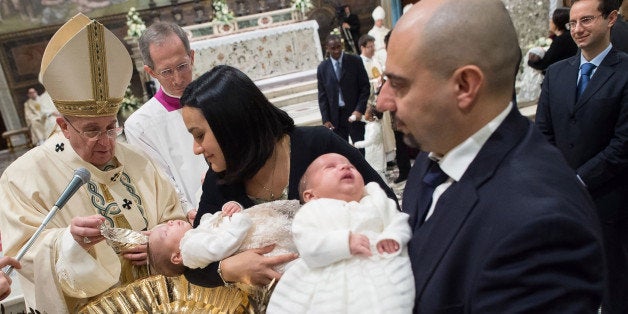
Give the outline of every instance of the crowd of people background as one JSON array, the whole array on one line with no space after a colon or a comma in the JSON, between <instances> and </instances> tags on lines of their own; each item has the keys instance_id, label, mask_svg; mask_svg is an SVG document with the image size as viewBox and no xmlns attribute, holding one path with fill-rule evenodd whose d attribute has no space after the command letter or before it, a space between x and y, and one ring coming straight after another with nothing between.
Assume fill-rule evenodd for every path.
<instances>
[{"instance_id":1,"label":"crowd of people background","mask_svg":"<svg viewBox=\"0 0 628 314\"><path fill-rule=\"evenodd\" d=\"M268 310L315 309L328 297L339 312L352 312L351 294L309 289L318 304L289 304L291 291L305 283L303 276L347 275L351 270L320 272L330 261L316 261L317 254L348 263L353 257L402 251L409 259L413 282L411 306L399 312L579 312L628 313L628 64L626 23L618 12L622 0L574 0L569 8L556 8L549 27L556 38L543 57L528 56L527 64L545 70L534 123L522 115L516 106L515 81L522 58L516 31L501 0L421 0L406 10L391 32L381 25L381 6L373 12L374 28L354 44L364 50L361 57L345 52L340 36L327 36L324 47L329 56L317 69L321 126L298 127L286 112L274 106L246 74L230 66L217 66L193 81L194 52L179 25L155 22L139 39L146 72L161 83L159 92L126 121L127 143L116 141L122 130L115 118L132 70L131 59L121 41L98 22L79 14L63 25L51 39L43 58L40 77L57 110L37 115L55 119L60 130L10 165L0 179L0 227L5 255L12 257L33 234L64 187L66 174L79 166L87 168L92 176L48 226L30 251L20 261L5 256L0 264L17 267L28 310L74 312L109 289L147 277L150 251L146 244L115 254L98 229L102 224L146 232L174 221L189 221L196 229L205 214L217 214L227 202L238 202L243 209L280 200L336 199L341 188L325 193L307 191L312 168L322 156L340 156L342 166L321 166L318 175L330 170L353 195L340 201L361 203L371 194L390 201L411 234L392 232L384 238L355 237L350 226L347 242L315 239L319 234L303 231L304 225L335 219L336 210L312 206L299 217L295 243L321 241L314 247L297 246L302 256L292 253L269 256L275 245L249 249L197 268L185 267L182 274L193 284L212 287L241 283L262 287L279 280L277 302ZM382 134L394 130L396 139L418 151L411 169L397 178L406 180L401 206L381 170L381 155L388 161L393 143ZM378 158L357 149L365 140L365 124L376 119L377 126ZM284 285L276 266L295 261L299 267ZM0 276L0 299L10 292L11 277ZM554 59L558 45L574 46L578 49ZM324 222L321 229L347 233L347 226L338 221L338 229ZM375 223L375 233L384 231L385 223ZM393 287L384 283L379 286L384 294ZM378 306L360 308L378 313Z\"/></svg>"}]
</instances>

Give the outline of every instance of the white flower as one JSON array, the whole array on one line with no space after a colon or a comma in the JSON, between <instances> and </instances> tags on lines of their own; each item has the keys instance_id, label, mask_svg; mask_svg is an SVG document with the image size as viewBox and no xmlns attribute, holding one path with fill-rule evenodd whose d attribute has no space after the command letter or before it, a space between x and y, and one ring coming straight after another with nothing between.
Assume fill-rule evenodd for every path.
<instances>
[{"instance_id":1,"label":"white flower","mask_svg":"<svg viewBox=\"0 0 628 314\"><path fill-rule=\"evenodd\" d=\"M546 50L548 49L552 42L552 39L547 37L540 37L535 41L527 46L528 49L535 47L540 47Z\"/></svg>"},{"instance_id":2,"label":"white flower","mask_svg":"<svg viewBox=\"0 0 628 314\"><path fill-rule=\"evenodd\" d=\"M127 33L127 37L140 37L142 33L146 28L145 24L134 7L130 7L128 14L127 12L127 17L126 24L128 28Z\"/></svg>"},{"instance_id":3,"label":"white flower","mask_svg":"<svg viewBox=\"0 0 628 314\"><path fill-rule=\"evenodd\" d=\"M313 5L310 0L293 0L292 3L292 9L294 10L298 10L304 13L308 11L309 11L309 9L313 8Z\"/></svg>"},{"instance_id":4,"label":"white flower","mask_svg":"<svg viewBox=\"0 0 628 314\"><path fill-rule=\"evenodd\" d=\"M132 111L138 108L142 105L142 103L139 98L134 95L129 87L127 87L123 99L121 103L121 109L128 110L132 110Z\"/></svg>"},{"instance_id":5,"label":"white flower","mask_svg":"<svg viewBox=\"0 0 628 314\"><path fill-rule=\"evenodd\" d=\"M215 18L215 20L219 21L223 23L229 23L235 18L233 12L229 10L228 6L224 0L214 0L216 1L212 1L212 7L214 12Z\"/></svg>"}]
</instances>

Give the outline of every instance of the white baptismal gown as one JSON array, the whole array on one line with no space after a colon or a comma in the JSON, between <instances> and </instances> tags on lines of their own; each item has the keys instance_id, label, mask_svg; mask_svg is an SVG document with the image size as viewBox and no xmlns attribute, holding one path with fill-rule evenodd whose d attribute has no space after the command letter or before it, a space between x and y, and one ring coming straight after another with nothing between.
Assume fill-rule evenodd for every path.
<instances>
[{"instance_id":1,"label":"white baptismal gown","mask_svg":"<svg viewBox=\"0 0 628 314\"><path fill-rule=\"evenodd\" d=\"M411 236L411 231L407 221L408 215L398 211L394 201L387 198L385 193L377 183L369 183L366 187L367 194L358 202L348 202L332 199L319 199L311 201L304 205L295 216L293 223L293 233L300 256L282 276L270 298L267 313L412 313L415 294L414 281L406 246ZM349 232L359 233L367 236L370 240L372 257L351 256L349 249ZM395 239L400 245L402 249L392 254L379 254L375 246L381 239Z\"/></svg>"}]
</instances>

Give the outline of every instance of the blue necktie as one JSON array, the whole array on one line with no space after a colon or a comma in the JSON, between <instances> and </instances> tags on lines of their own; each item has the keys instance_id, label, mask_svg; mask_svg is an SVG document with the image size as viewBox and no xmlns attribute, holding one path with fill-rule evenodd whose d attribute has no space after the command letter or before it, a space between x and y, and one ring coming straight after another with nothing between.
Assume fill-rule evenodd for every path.
<instances>
[{"instance_id":1,"label":"blue necktie","mask_svg":"<svg viewBox=\"0 0 628 314\"><path fill-rule=\"evenodd\" d=\"M421 225L425 220L427 214L432 203L432 197L436 187L443 183L448 179L448 175L443 172L436 161L431 161L430 166L426 174L423 178L422 185L421 194L419 198L419 205L417 215L417 221L415 225L417 227Z\"/></svg>"},{"instance_id":2,"label":"blue necktie","mask_svg":"<svg viewBox=\"0 0 628 314\"><path fill-rule=\"evenodd\" d=\"M581 71L580 80L577 87L577 100L580 97L586 88L590 79L590 76L593 70L596 66L594 64L590 63L585 63L581 65Z\"/></svg>"},{"instance_id":3,"label":"blue necktie","mask_svg":"<svg viewBox=\"0 0 628 314\"><path fill-rule=\"evenodd\" d=\"M334 68L337 80L340 81L341 75L341 65L339 61L335 61L334 64Z\"/></svg>"},{"instance_id":4,"label":"blue necktie","mask_svg":"<svg viewBox=\"0 0 628 314\"><path fill-rule=\"evenodd\" d=\"M340 81L342 69L341 64L339 61L336 61L332 64L334 64L334 68L337 80L338 80L339 83ZM342 93L340 86L338 86L339 92L339 97L338 106L340 107L344 107L345 105Z\"/></svg>"}]
</instances>

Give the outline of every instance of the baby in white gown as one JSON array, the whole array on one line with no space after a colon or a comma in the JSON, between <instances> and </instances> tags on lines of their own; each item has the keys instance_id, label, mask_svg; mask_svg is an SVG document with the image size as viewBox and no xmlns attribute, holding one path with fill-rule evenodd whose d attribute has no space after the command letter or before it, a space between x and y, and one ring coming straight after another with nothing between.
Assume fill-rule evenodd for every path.
<instances>
[{"instance_id":1,"label":"baby in white gown","mask_svg":"<svg viewBox=\"0 0 628 314\"><path fill-rule=\"evenodd\" d=\"M206 214L202 216L198 227L194 228L186 221L180 220L174 220L157 226L152 229L149 238L149 251L151 264L157 273L169 276L181 275L186 268L202 268L213 262L219 261L232 255L249 249L262 247L272 244L276 244L274 250L264 255L271 256L297 252L292 239L290 227L292 219L300 206L299 200L280 200L257 205L244 210L235 202L227 202L222 210L213 214ZM286 265L280 265L275 269L281 273Z\"/></svg>"},{"instance_id":2,"label":"baby in white gown","mask_svg":"<svg viewBox=\"0 0 628 314\"><path fill-rule=\"evenodd\" d=\"M374 181L365 186L362 176L346 158L338 154L326 154L317 158L308 168L299 186L299 191L305 204L294 217L292 231L300 256L283 274L270 298L266 313L412 313L415 293L413 277L406 246L411 236L407 214L398 211L396 204Z\"/></svg>"}]
</instances>

